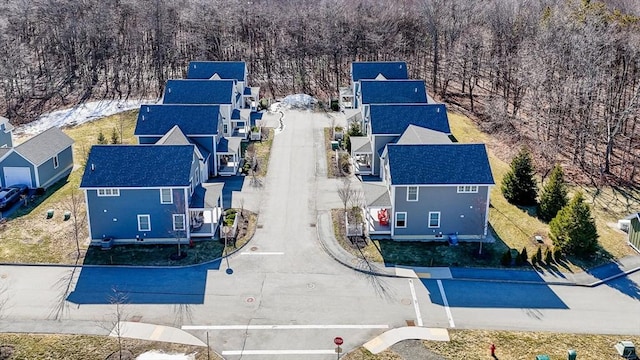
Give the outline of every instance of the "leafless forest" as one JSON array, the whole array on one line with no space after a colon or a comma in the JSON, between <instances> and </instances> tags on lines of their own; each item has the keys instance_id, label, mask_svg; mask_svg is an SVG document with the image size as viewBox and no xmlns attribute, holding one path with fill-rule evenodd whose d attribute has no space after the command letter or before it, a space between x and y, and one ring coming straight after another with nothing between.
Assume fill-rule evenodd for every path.
<instances>
[{"instance_id":1,"label":"leafless forest","mask_svg":"<svg viewBox=\"0 0 640 360\"><path fill-rule=\"evenodd\" d=\"M560 159L567 166L577 170L584 182L638 183L640 145L639 112L640 82L640 1L539 0L243 0L1 0L0 11L0 112L17 123L30 121L39 112L89 99L157 97L168 78L183 77L189 60L247 60L252 83L262 86L263 97L305 92L326 100L337 95L337 87L347 85L352 60L406 60L413 78L427 79L430 94L471 114L484 130L511 144L529 144L543 173Z\"/></svg>"}]
</instances>

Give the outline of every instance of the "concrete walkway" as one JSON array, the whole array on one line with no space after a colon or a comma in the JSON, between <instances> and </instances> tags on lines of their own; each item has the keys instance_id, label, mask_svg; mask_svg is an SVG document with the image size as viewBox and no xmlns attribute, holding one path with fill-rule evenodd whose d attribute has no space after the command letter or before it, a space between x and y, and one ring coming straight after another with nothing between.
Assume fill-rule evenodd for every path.
<instances>
[{"instance_id":1,"label":"concrete walkway","mask_svg":"<svg viewBox=\"0 0 640 360\"><path fill-rule=\"evenodd\" d=\"M123 321L119 323L119 326L114 326L109 335L112 337L120 337L153 341L167 342L206 347L207 345L199 339L187 332L176 328L165 326L144 323Z\"/></svg>"},{"instance_id":2,"label":"concrete walkway","mask_svg":"<svg viewBox=\"0 0 640 360\"><path fill-rule=\"evenodd\" d=\"M433 328L417 327L403 327L390 330L376 337L363 345L367 350L374 354L382 352L396 343L405 340L419 340L442 341L450 341L449 335L447 329Z\"/></svg>"}]
</instances>

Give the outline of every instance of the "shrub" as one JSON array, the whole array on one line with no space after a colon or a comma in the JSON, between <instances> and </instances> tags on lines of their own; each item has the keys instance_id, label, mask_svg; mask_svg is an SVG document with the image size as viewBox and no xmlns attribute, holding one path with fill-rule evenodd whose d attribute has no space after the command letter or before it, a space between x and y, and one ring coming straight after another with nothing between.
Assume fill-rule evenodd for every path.
<instances>
[{"instance_id":1,"label":"shrub","mask_svg":"<svg viewBox=\"0 0 640 360\"><path fill-rule=\"evenodd\" d=\"M331 100L331 110L334 111L338 111L340 110L339 101L335 99L333 100Z\"/></svg>"},{"instance_id":2,"label":"shrub","mask_svg":"<svg viewBox=\"0 0 640 360\"><path fill-rule=\"evenodd\" d=\"M547 265L551 265L553 263L553 259L552 252L548 247L545 252L545 262Z\"/></svg>"},{"instance_id":3,"label":"shrub","mask_svg":"<svg viewBox=\"0 0 640 360\"><path fill-rule=\"evenodd\" d=\"M590 256L596 252L598 244L598 236L595 221L592 216L589 205L584 202L582 193L578 192L574 196L570 202L558 212L557 216L551 220L549 227L550 229L550 236L554 242L554 246L560 248L564 254L573 254L581 256Z\"/></svg>"},{"instance_id":4,"label":"shrub","mask_svg":"<svg viewBox=\"0 0 640 360\"><path fill-rule=\"evenodd\" d=\"M539 259L536 253L534 253L531 257L531 262L532 266L536 266L539 260Z\"/></svg>"},{"instance_id":5,"label":"shrub","mask_svg":"<svg viewBox=\"0 0 640 360\"><path fill-rule=\"evenodd\" d=\"M507 201L513 204L526 206L536 204L537 190L536 180L534 178L534 169L531 156L529 152L526 148L522 148L512 161L510 170L505 175L502 181L501 190L503 195Z\"/></svg>"},{"instance_id":6,"label":"shrub","mask_svg":"<svg viewBox=\"0 0 640 360\"><path fill-rule=\"evenodd\" d=\"M541 247L538 247L536 253L536 257L538 262L542 262L543 258L542 249Z\"/></svg>"},{"instance_id":7,"label":"shrub","mask_svg":"<svg viewBox=\"0 0 640 360\"><path fill-rule=\"evenodd\" d=\"M554 247L553 252L553 257L555 260L557 262L561 260L562 260L563 256L562 251L559 247Z\"/></svg>"},{"instance_id":8,"label":"shrub","mask_svg":"<svg viewBox=\"0 0 640 360\"><path fill-rule=\"evenodd\" d=\"M97 143L100 144L107 144L107 141L102 131L100 130L97 136Z\"/></svg>"},{"instance_id":9,"label":"shrub","mask_svg":"<svg viewBox=\"0 0 640 360\"><path fill-rule=\"evenodd\" d=\"M540 198L537 214L540 219L547 222L551 221L557 214L567 203L567 192L564 180L562 168L557 164L552 171L548 182L543 188Z\"/></svg>"},{"instance_id":10,"label":"shrub","mask_svg":"<svg viewBox=\"0 0 640 360\"><path fill-rule=\"evenodd\" d=\"M516 256L515 261L515 265L520 266L524 265L526 257L523 257L521 253L518 253Z\"/></svg>"},{"instance_id":11,"label":"shrub","mask_svg":"<svg viewBox=\"0 0 640 360\"><path fill-rule=\"evenodd\" d=\"M503 254L501 258L501 264L504 266L510 266L512 258L511 257L511 250L509 249L507 249Z\"/></svg>"},{"instance_id":12,"label":"shrub","mask_svg":"<svg viewBox=\"0 0 640 360\"><path fill-rule=\"evenodd\" d=\"M263 98L264 99L260 99L259 104L259 108L262 109L267 109L269 106L269 101L267 99Z\"/></svg>"},{"instance_id":13,"label":"shrub","mask_svg":"<svg viewBox=\"0 0 640 360\"><path fill-rule=\"evenodd\" d=\"M525 247L524 246L520 253L521 256L524 261L526 262L528 258L527 248Z\"/></svg>"}]
</instances>

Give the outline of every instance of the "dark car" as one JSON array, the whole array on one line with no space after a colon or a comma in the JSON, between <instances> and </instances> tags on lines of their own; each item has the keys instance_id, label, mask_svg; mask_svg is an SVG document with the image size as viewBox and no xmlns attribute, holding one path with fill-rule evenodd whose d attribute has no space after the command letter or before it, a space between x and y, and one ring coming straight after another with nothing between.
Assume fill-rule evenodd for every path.
<instances>
[{"instance_id":1,"label":"dark car","mask_svg":"<svg viewBox=\"0 0 640 360\"><path fill-rule=\"evenodd\" d=\"M8 186L8 188L14 188L18 189L20 195L25 194L28 192L29 188L26 184L16 184L14 185Z\"/></svg>"},{"instance_id":2,"label":"dark car","mask_svg":"<svg viewBox=\"0 0 640 360\"><path fill-rule=\"evenodd\" d=\"M13 187L5 188L0 190L0 210L4 210L8 208L19 200L21 194L19 188Z\"/></svg>"}]
</instances>

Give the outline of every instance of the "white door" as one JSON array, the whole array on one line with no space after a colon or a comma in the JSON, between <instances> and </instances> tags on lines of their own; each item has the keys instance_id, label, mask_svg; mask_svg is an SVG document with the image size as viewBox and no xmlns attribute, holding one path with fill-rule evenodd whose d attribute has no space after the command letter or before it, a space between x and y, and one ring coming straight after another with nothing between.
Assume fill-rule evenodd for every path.
<instances>
[{"instance_id":1,"label":"white door","mask_svg":"<svg viewBox=\"0 0 640 360\"><path fill-rule=\"evenodd\" d=\"M31 172L29 167L4 167L4 174L5 186L8 186L18 184L25 184L30 187L34 187L31 180Z\"/></svg>"}]
</instances>

